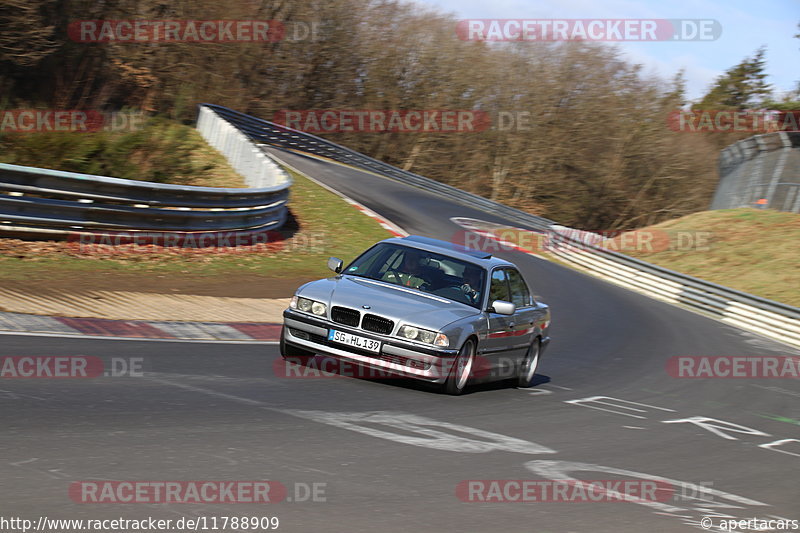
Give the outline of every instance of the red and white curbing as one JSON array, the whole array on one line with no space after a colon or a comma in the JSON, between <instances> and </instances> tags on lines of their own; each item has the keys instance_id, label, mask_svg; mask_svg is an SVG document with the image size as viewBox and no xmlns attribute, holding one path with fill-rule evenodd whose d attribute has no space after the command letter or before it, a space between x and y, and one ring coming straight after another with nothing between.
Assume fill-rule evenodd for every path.
<instances>
[{"instance_id":1,"label":"red and white curbing","mask_svg":"<svg viewBox=\"0 0 800 533\"><path fill-rule=\"evenodd\" d=\"M390 221L358 202L326 184L321 182L304 172L298 169L274 154L270 154L271 157L282 165L303 176L314 183L340 197L349 204L353 206L367 216L376 220L383 228L396 237L404 237L410 234ZM323 161L338 164L342 164L335 161L324 158L303 152L298 152L305 156L313 158Z\"/></svg>"},{"instance_id":2,"label":"red and white curbing","mask_svg":"<svg viewBox=\"0 0 800 533\"><path fill-rule=\"evenodd\" d=\"M225 323L203 322L177 322L59 317L42 316L17 313L0 313L0 334L34 334L41 335L128 339L189 340L227 342L277 342L280 337L281 324L235 322Z\"/></svg>"},{"instance_id":3,"label":"red and white curbing","mask_svg":"<svg viewBox=\"0 0 800 533\"><path fill-rule=\"evenodd\" d=\"M342 195L342 197L345 201L353 206L367 216L376 220L379 224L382 227L396 237L404 237L409 235L409 234L397 226L361 204L347 197Z\"/></svg>"}]
</instances>

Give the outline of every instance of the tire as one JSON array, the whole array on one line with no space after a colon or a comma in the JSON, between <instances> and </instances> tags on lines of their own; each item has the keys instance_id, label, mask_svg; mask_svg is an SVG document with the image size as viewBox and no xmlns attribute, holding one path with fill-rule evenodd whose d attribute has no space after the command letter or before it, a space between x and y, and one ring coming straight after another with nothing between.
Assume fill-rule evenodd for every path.
<instances>
[{"instance_id":1,"label":"tire","mask_svg":"<svg viewBox=\"0 0 800 533\"><path fill-rule=\"evenodd\" d=\"M455 360L448 377L444 385L444 390L447 394L454 395L460 395L468 384L475 358L475 349L476 345L474 339L468 339L464 344Z\"/></svg>"},{"instance_id":2,"label":"tire","mask_svg":"<svg viewBox=\"0 0 800 533\"><path fill-rule=\"evenodd\" d=\"M539 364L541 353L541 344L539 338L536 338L529 347L525 357L518 371L518 387L522 388L526 388L530 387Z\"/></svg>"},{"instance_id":3,"label":"tire","mask_svg":"<svg viewBox=\"0 0 800 533\"><path fill-rule=\"evenodd\" d=\"M288 345L285 340L286 330L286 326L283 326L281 331L279 347L281 356L286 360L291 360L295 362L299 359L309 358L315 356L314 352L297 347Z\"/></svg>"}]
</instances>

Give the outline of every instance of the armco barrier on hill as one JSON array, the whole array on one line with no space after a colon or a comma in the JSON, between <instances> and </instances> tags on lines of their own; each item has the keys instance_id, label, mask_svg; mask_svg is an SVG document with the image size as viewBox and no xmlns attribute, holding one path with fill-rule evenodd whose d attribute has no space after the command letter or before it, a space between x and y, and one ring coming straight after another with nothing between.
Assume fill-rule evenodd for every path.
<instances>
[{"instance_id":1,"label":"armco barrier on hill","mask_svg":"<svg viewBox=\"0 0 800 533\"><path fill-rule=\"evenodd\" d=\"M800 132L776 132L751 137L740 141L725 148L720 154L719 167L720 180L710 209L722 209L744 207L760 207L800 213Z\"/></svg>"},{"instance_id":2,"label":"armco barrier on hill","mask_svg":"<svg viewBox=\"0 0 800 533\"><path fill-rule=\"evenodd\" d=\"M5 164L0 165L0 228L6 236L44 236L48 237L107 231L133 231L186 232L276 230L282 226L287 216L287 203L291 181L289 175L232 125L207 108L202 108L198 122L200 133L214 146L219 149L251 188L245 189L182 186L121 179Z\"/></svg>"}]
</instances>

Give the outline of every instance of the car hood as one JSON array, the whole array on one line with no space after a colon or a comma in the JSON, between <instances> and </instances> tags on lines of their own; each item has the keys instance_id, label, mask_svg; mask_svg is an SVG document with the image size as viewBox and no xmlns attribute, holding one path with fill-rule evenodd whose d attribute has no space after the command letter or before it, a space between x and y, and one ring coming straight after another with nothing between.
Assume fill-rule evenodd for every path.
<instances>
[{"instance_id":1,"label":"car hood","mask_svg":"<svg viewBox=\"0 0 800 533\"><path fill-rule=\"evenodd\" d=\"M464 304L426 294L416 290L395 286L372 280L344 275L331 278L318 280L305 285L298 290L298 295L325 303L330 307L339 306L357 309L364 313L371 313L392 319L397 323L401 322L436 330L440 330L445 326L457 320L479 314L478 310ZM362 306L370 306L367 311Z\"/></svg>"}]
</instances>

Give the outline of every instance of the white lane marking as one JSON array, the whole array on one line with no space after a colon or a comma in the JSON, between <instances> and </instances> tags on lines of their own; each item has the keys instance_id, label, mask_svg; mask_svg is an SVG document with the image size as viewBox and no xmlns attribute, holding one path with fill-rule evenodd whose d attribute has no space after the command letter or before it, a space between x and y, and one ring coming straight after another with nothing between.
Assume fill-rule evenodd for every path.
<instances>
[{"instance_id":1,"label":"white lane marking","mask_svg":"<svg viewBox=\"0 0 800 533\"><path fill-rule=\"evenodd\" d=\"M401 412L382 411L341 413L321 411L288 411L283 412L322 423L396 442L439 450L473 453L483 453L495 450L529 454L548 454L557 452L540 444L500 434ZM476 437L475 439L467 438L464 434Z\"/></svg>"},{"instance_id":2,"label":"white lane marking","mask_svg":"<svg viewBox=\"0 0 800 533\"><path fill-rule=\"evenodd\" d=\"M796 439L782 439L773 442L759 445L759 447L770 450L794 456L800 457L800 449L798 449L797 453L784 450L775 449L779 446L792 442L800 444L800 440Z\"/></svg>"},{"instance_id":3,"label":"white lane marking","mask_svg":"<svg viewBox=\"0 0 800 533\"><path fill-rule=\"evenodd\" d=\"M715 434L720 437L729 440L738 440L738 438L727 434L725 431L757 436L772 436L759 430L736 424L712 418L699 416L695 416L688 418L662 421L662 423L670 424L679 423L691 423L697 426Z\"/></svg>"},{"instance_id":4,"label":"white lane marking","mask_svg":"<svg viewBox=\"0 0 800 533\"><path fill-rule=\"evenodd\" d=\"M224 393L212 390L186 384L178 383L156 378L146 378L150 381L179 388L190 391L230 400L242 404L255 406L266 407L266 404L260 401Z\"/></svg>"},{"instance_id":5,"label":"white lane marking","mask_svg":"<svg viewBox=\"0 0 800 533\"><path fill-rule=\"evenodd\" d=\"M32 399L44 401L47 399L39 397L0 389L0 394L5 395L5 399L14 400L26 398L28 399Z\"/></svg>"},{"instance_id":6,"label":"white lane marking","mask_svg":"<svg viewBox=\"0 0 800 533\"><path fill-rule=\"evenodd\" d=\"M629 470L586 463L548 460L534 460L525 463L525 467L533 473L551 480L579 480L569 475L576 472L589 472L647 480L669 484L676 492L680 487L680 493L674 495L680 498L691 491L694 497L685 499L701 501L700 505L683 507L664 502L634 497L614 491L606 491L614 496L627 501L652 508L656 513L680 519L688 525L697 526L703 516L719 514L711 508L746 509L748 513L756 513L758 509L747 509L749 507L771 506L769 504L711 488L707 485L691 483ZM696 498L697 494L705 496L705 498Z\"/></svg>"},{"instance_id":7,"label":"white lane marking","mask_svg":"<svg viewBox=\"0 0 800 533\"><path fill-rule=\"evenodd\" d=\"M38 460L38 458L31 458L31 459L10 463L9 464L9 465L14 466L20 466L26 464L32 463Z\"/></svg>"},{"instance_id":8,"label":"white lane marking","mask_svg":"<svg viewBox=\"0 0 800 533\"><path fill-rule=\"evenodd\" d=\"M781 388L782 387L770 386L764 386L755 384L751 384L751 386L761 389L765 390L769 390L769 391L796 397L800 397L800 392L796 392Z\"/></svg>"},{"instance_id":9,"label":"white lane marking","mask_svg":"<svg viewBox=\"0 0 800 533\"><path fill-rule=\"evenodd\" d=\"M576 405L630 417L641 419L645 419L648 417L635 414L630 412L643 413L647 413L649 409L655 409L670 412L675 412L674 410L666 408L604 396L594 396L590 397L565 401L564 403ZM590 404L595 404L604 405L609 407L599 407ZM628 412L618 410L614 410L619 408Z\"/></svg>"},{"instance_id":10,"label":"white lane marking","mask_svg":"<svg viewBox=\"0 0 800 533\"><path fill-rule=\"evenodd\" d=\"M38 467L32 463L39 461L39 458L32 458L30 459L9 463L9 465L38 473L54 479L68 478L72 476L61 471L61 468L46 469Z\"/></svg>"},{"instance_id":11,"label":"white lane marking","mask_svg":"<svg viewBox=\"0 0 800 533\"><path fill-rule=\"evenodd\" d=\"M737 441L740 439L728 433L735 433L760 437L772 437L772 435L757 429L713 418L701 416L694 416L686 418L669 420L661 420L662 423L673 424L687 423L693 424L714 434L724 439ZM650 417L628 412L620 411L616 409L622 409L639 413L647 413L647 410L638 408L643 407L669 412L676 412L675 410L603 396L594 396L580 399L565 401L567 403L639 419L646 419ZM800 440L792 439L783 439L757 446L769 450L800 457L800 453L777 449L776 448L790 442L800 442ZM589 405L593 403L614 407L614 409ZM636 429L646 429L641 427L623 426L623 428ZM612 402L623 402L622 406Z\"/></svg>"},{"instance_id":12,"label":"white lane marking","mask_svg":"<svg viewBox=\"0 0 800 533\"><path fill-rule=\"evenodd\" d=\"M378 411L349 413L271 408L263 402L199 387L160 379L148 378L150 381L237 402L242 404L260 407L264 409L305 419L397 442L440 450L473 453L482 453L496 450L530 454L558 453L556 451L536 443L500 434L401 412ZM378 429L374 426L383 426L384 429ZM472 435L474 439L463 435ZM419 436L408 435L412 433Z\"/></svg>"},{"instance_id":13,"label":"white lane marking","mask_svg":"<svg viewBox=\"0 0 800 533\"><path fill-rule=\"evenodd\" d=\"M553 392L554 391L538 388L537 389L531 390L526 391L529 396L538 396L552 394ZM520 389L523 390L525 389Z\"/></svg>"}]
</instances>

